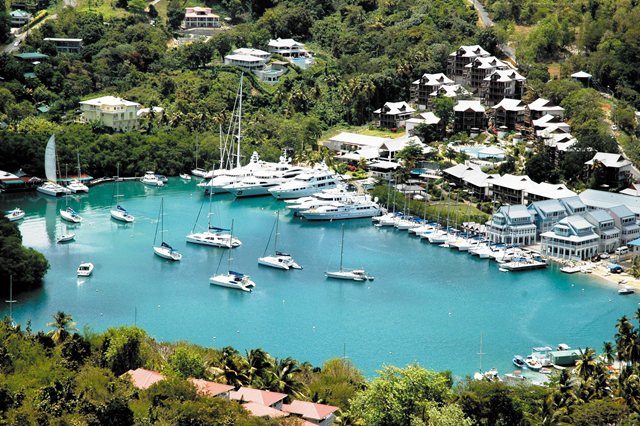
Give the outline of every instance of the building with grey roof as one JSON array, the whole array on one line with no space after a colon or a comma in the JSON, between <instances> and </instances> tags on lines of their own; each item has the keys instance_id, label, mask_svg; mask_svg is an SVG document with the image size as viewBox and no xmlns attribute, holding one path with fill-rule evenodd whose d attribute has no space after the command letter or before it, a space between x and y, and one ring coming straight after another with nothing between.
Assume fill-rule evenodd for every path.
<instances>
[{"instance_id":1,"label":"building with grey roof","mask_svg":"<svg viewBox=\"0 0 640 426\"><path fill-rule=\"evenodd\" d=\"M619 205L607 209L613 218L616 226L620 231L620 241L623 246L628 242L637 239L640 235L640 226L638 226L636 216L626 205Z\"/></svg>"},{"instance_id":2,"label":"building with grey roof","mask_svg":"<svg viewBox=\"0 0 640 426\"><path fill-rule=\"evenodd\" d=\"M527 207L534 220L538 235L551 230L558 222L568 216L567 208L558 200L549 200L537 201L530 204Z\"/></svg>"},{"instance_id":3,"label":"building with grey roof","mask_svg":"<svg viewBox=\"0 0 640 426\"><path fill-rule=\"evenodd\" d=\"M616 228L614 218L605 209L595 209L584 214L585 219L594 226L594 231L600 238L598 248L599 253L609 252L613 252L616 248L620 246L620 230Z\"/></svg>"},{"instance_id":4,"label":"building with grey roof","mask_svg":"<svg viewBox=\"0 0 640 426\"><path fill-rule=\"evenodd\" d=\"M541 234L541 254L564 259L581 260L589 259L593 256L598 253L600 238L594 231L593 225L580 215L573 215L560 220L551 230Z\"/></svg>"},{"instance_id":5,"label":"building with grey roof","mask_svg":"<svg viewBox=\"0 0 640 426\"><path fill-rule=\"evenodd\" d=\"M487 222L487 230L489 240L494 243L502 243L526 246L534 243L536 239L536 226L534 223L533 218L528 209L522 203L517 205L501 206L492 216L491 220Z\"/></svg>"}]
</instances>

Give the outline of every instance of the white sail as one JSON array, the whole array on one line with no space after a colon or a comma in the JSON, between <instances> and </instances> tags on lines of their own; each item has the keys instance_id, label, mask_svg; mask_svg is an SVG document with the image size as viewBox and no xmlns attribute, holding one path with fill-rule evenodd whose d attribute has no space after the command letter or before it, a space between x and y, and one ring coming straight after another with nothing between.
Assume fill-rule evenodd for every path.
<instances>
[{"instance_id":1,"label":"white sail","mask_svg":"<svg viewBox=\"0 0 640 426\"><path fill-rule=\"evenodd\" d=\"M55 183L57 183L56 168L56 152L55 135L51 135L46 147L45 156L45 174L48 181Z\"/></svg>"}]
</instances>

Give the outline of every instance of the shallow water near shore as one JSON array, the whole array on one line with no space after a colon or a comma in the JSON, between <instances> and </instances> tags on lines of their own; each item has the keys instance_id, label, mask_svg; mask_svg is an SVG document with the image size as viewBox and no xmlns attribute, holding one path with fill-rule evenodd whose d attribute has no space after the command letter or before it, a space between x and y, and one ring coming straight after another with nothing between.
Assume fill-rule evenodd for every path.
<instances>
[{"instance_id":1,"label":"shallow water near shore","mask_svg":"<svg viewBox=\"0 0 640 426\"><path fill-rule=\"evenodd\" d=\"M21 207L28 215L19 224L25 244L44 253L52 264L41 290L15 295L14 320L24 325L30 318L33 329L43 329L58 309L72 314L80 329L86 324L99 331L112 326L137 324L158 340L185 340L211 347L233 346L242 351L259 346L277 357L291 356L318 365L330 357L348 357L369 376L384 364L404 365L415 361L432 370L452 370L458 377L474 373L481 365L478 357L480 336L483 340L483 370L496 366L502 374L514 370L510 360L515 352L526 356L532 346L565 344L601 348L604 341L613 340L615 321L623 315L633 316L640 300L636 295L618 297L616 289L586 275L564 275L554 266L544 270L516 273L499 272L497 264L448 249L432 246L402 231L374 228L369 219L341 222L310 223L295 218L281 210L279 248L291 253L304 270L284 271L258 266L257 258L263 254L277 211L286 204L269 197L235 200L229 195L213 196L213 225L229 227L234 219L234 234L244 243L232 252L232 269L249 274L257 284L252 294L208 285L209 276L227 269L227 250L185 243L185 235L191 231L204 197L193 182L172 179L166 188L149 188L136 181L119 183L120 201L137 219L133 224L118 223L108 216L113 203L114 183L93 187L88 195L68 196L68 203L84 217L83 224L68 227L76 233L76 241L62 246L54 240L64 227L57 211L65 206L65 199L56 199L36 193L0 195L0 210ZM325 279L324 271L339 267L341 224L345 226L344 267L364 267L376 280L359 283ZM171 263L154 255L152 250L161 197L164 197L164 239L184 255L181 262ZM74 271L85 260L96 264L93 276L79 281ZM205 202L197 229L206 228L207 206ZM2 304L0 315L8 314L7 304Z\"/></svg>"}]
</instances>

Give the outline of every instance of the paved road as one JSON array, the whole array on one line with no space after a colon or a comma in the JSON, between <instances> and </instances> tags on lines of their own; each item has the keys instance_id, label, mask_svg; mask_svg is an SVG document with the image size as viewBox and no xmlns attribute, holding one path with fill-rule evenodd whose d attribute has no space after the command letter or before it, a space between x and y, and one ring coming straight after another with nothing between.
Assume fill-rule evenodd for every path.
<instances>
[{"instance_id":1,"label":"paved road","mask_svg":"<svg viewBox=\"0 0 640 426\"><path fill-rule=\"evenodd\" d=\"M476 0L468 0L473 6L476 10L479 16L480 22L483 27L490 27L494 26L494 23L490 17L484 6ZM515 50L511 47L506 44L501 44L497 46L504 54L510 58L514 65L517 65Z\"/></svg>"},{"instance_id":2,"label":"paved road","mask_svg":"<svg viewBox=\"0 0 640 426\"><path fill-rule=\"evenodd\" d=\"M2 46L2 52L10 54L15 51L19 49L19 47L24 41L28 33L28 31L21 33L14 33L15 39L10 43L6 45ZM56 19L58 14L54 14L46 17L41 21L33 27L28 30L31 30L37 28L41 25L46 21L50 19Z\"/></svg>"}]
</instances>

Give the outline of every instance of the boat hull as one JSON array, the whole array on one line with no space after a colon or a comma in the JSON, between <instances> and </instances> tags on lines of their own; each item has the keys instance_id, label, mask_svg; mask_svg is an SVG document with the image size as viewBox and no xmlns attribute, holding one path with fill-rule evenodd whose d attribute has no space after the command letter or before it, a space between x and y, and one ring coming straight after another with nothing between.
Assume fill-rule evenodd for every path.
<instances>
[{"instance_id":1,"label":"boat hull","mask_svg":"<svg viewBox=\"0 0 640 426\"><path fill-rule=\"evenodd\" d=\"M228 234L220 234L210 233L204 232L206 233L193 233L186 236L186 241L190 243L203 245L222 248L234 248L238 247L242 244L241 241L235 238L232 239Z\"/></svg>"},{"instance_id":2,"label":"boat hull","mask_svg":"<svg viewBox=\"0 0 640 426\"><path fill-rule=\"evenodd\" d=\"M289 256L266 256L258 259L258 263L261 265L278 269L286 270L293 269L303 269Z\"/></svg>"},{"instance_id":3,"label":"boat hull","mask_svg":"<svg viewBox=\"0 0 640 426\"><path fill-rule=\"evenodd\" d=\"M182 254L179 253L173 250L171 250L165 247L159 246L153 246L154 254L155 254L161 258L173 261L180 261L182 258Z\"/></svg>"},{"instance_id":4,"label":"boat hull","mask_svg":"<svg viewBox=\"0 0 640 426\"><path fill-rule=\"evenodd\" d=\"M323 221L332 220L358 219L361 218L370 218L378 215L380 211L377 209L372 209L368 210L360 210L341 212L334 212L326 214L322 213L316 213L312 211L304 211L300 212L300 215L307 220Z\"/></svg>"},{"instance_id":5,"label":"boat hull","mask_svg":"<svg viewBox=\"0 0 640 426\"><path fill-rule=\"evenodd\" d=\"M74 223L81 223L83 218L76 214L73 214L65 210L60 210L59 212L62 219Z\"/></svg>"},{"instance_id":6,"label":"boat hull","mask_svg":"<svg viewBox=\"0 0 640 426\"><path fill-rule=\"evenodd\" d=\"M237 187L233 187L233 186L225 188L227 192L231 193L233 195L237 198L244 198L253 197L266 196L270 195L269 191L268 191L270 187L275 186L275 184L271 186L255 186Z\"/></svg>"},{"instance_id":7,"label":"boat hull","mask_svg":"<svg viewBox=\"0 0 640 426\"><path fill-rule=\"evenodd\" d=\"M42 193L42 194L50 196L57 197L70 193L71 191L63 187L59 186L55 187L49 186L40 186L36 188L38 192Z\"/></svg>"},{"instance_id":8,"label":"boat hull","mask_svg":"<svg viewBox=\"0 0 640 426\"><path fill-rule=\"evenodd\" d=\"M210 284L212 285L239 290L246 292L250 292L253 290L250 288L256 284L245 276L243 279L238 280L232 275L222 274L220 275L212 276L209 280Z\"/></svg>"},{"instance_id":9,"label":"boat hull","mask_svg":"<svg viewBox=\"0 0 640 426\"><path fill-rule=\"evenodd\" d=\"M5 216L10 222L17 221L23 219L25 216L25 212L21 210L17 209L10 212L6 215Z\"/></svg>"},{"instance_id":10,"label":"boat hull","mask_svg":"<svg viewBox=\"0 0 640 426\"><path fill-rule=\"evenodd\" d=\"M124 213L117 210L111 210L110 213L112 218L119 221L129 223L133 222L136 219L132 216Z\"/></svg>"},{"instance_id":11,"label":"boat hull","mask_svg":"<svg viewBox=\"0 0 640 426\"><path fill-rule=\"evenodd\" d=\"M328 278L343 280L348 280L361 282L369 280L373 280L373 278L365 274L364 271L360 272L348 271L327 271L324 275Z\"/></svg>"},{"instance_id":12,"label":"boat hull","mask_svg":"<svg viewBox=\"0 0 640 426\"><path fill-rule=\"evenodd\" d=\"M63 235L57 239L57 243L64 243L72 241L75 239L75 234L73 233L69 234L67 234Z\"/></svg>"},{"instance_id":13,"label":"boat hull","mask_svg":"<svg viewBox=\"0 0 640 426\"><path fill-rule=\"evenodd\" d=\"M322 190L331 189L337 187L337 184L328 184L320 188L316 186L309 187L302 189L278 190L275 188L273 188L269 191L272 196L279 200L293 199L307 196L311 196L317 193Z\"/></svg>"}]
</instances>

